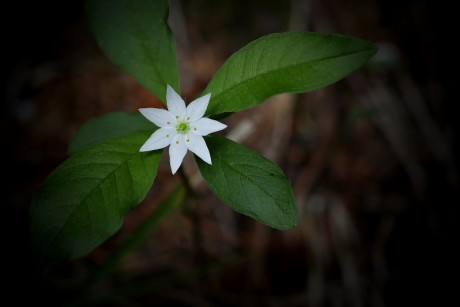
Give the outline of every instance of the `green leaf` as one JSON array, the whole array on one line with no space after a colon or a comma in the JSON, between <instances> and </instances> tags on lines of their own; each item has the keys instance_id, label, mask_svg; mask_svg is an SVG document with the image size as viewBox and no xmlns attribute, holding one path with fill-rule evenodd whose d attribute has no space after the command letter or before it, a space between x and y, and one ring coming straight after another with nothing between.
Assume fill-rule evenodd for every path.
<instances>
[{"instance_id":1,"label":"green leaf","mask_svg":"<svg viewBox=\"0 0 460 307\"><path fill-rule=\"evenodd\" d=\"M179 80L177 64L175 42L167 22L168 14L168 0L163 0L87 0L86 4L88 17L98 44L111 61L118 65L127 72L165 103L166 85L170 85L179 92Z\"/></svg>"},{"instance_id":2,"label":"green leaf","mask_svg":"<svg viewBox=\"0 0 460 307\"><path fill-rule=\"evenodd\" d=\"M68 151L70 155L94 145L98 144L121 137L139 133L152 133L158 128L139 113L113 112L90 120L80 127L71 139Z\"/></svg>"},{"instance_id":3,"label":"green leaf","mask_svg":"<svg viewBox=\"0 0 460 307\"><path fill-rule=\"evenodd\" d=\"M139 149L150 134L138 134L113 140L90 147L73 155L54 170L46 180L42 186L33 196L30 213L33 244L35 250L41 263L50 263L66 260L72 260L86 255L117 231L121 227L124 215L142 201L153 183L160 159L161 151L140 153Z\"/></svg>"},{"instance_id":4,"label":"green leaf","mask_svg":"<svg viewBox=\"0 0 460 307\"><path fill-rule=\"evenodd\" d=\"M212 97L207 110L207 115L239 111L259 104L272 95L287 92L306 92L326 86L347 76L366 62L377 50L376 46L369 42L351 37L305 32L289 32L268 35L260 38L250 43L235 53L222 65L203 93L212 93Z\"/></svg>"},{"instance_id":5,"label":"green leaf","mask_svg":"<svg viewBox=\"0 0 460 307\"><path fill-rule=\"evenodd\" d=\"M256 153L234 142L222 137L213 136L206 139L212 158L212 166L197 158L198 165L203 176L211 190L224 202L236 211L251 217L267 225L277 229L284 230L294 227L297 223L297 213L290 181L276 165L267 159Z\"/></svg>"}]
</instances>

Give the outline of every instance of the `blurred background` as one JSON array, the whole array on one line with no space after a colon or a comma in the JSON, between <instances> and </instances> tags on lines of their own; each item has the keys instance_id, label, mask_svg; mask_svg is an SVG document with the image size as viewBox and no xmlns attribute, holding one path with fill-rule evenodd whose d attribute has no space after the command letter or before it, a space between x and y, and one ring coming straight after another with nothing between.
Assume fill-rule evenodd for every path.
<instances>
[{"instance_id":1,"label":"blurred background","mask_svg":"<svg viewBox=\"0 0 460 307\"><path fill-rule=\"evenodd\" d=\"M126 216L123 228L88 256L78 261L56 265L37 274L31 256L28 223L28 210L32 194L52 170L65 159L69 138L86 120L113 111L136 112L139 107L161 106L157 99L109 61L98 48L88 26L82 1L14 1L2 8L3 66L2 70L0 123L3 169L3 267L7 293L17 302L28 299L51 306L372 306L442 306L458 297L458 237L455 233L459 222L459 140L455 90L459 81L450 31L455 18L454 11L441 1L415 0L257 0L251 1L171 0L170 22L178 47L182 94L189 102L203 90L215 72L230 55L254 39L270 33L295 30L345 34L375 42L380 51L367 65L347 78L323 89L300 95L282 94L257 107L223 119L229 126L225 134L277 163L291 180L299 212L299 226L287 232L276 231L234 212L218 200L200 179L195 163L189 153L185 162L185 172L192 182L197 199L179 207L137 248L120 253L124 244L181 180L170 174L167 153L163 156L154 187L142 204Z\"/></svg>"}]
</instances>

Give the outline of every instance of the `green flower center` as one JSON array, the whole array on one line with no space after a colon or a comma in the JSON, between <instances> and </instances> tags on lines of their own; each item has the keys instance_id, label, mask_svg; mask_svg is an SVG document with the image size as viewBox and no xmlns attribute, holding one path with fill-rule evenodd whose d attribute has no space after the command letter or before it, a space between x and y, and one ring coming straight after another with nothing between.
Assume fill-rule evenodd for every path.
<instances>
[{"instance_id":1,"label":"green flower center","mask_svg":"<svg viewBox=\"0 0 460 307\"><path fill-rule=\"evenodd\" d=\"M176 129L177 133L184 134L185 134L189 131L190 127L188 123L183 121L181 122L180 122L176 125Z\"/></svg>"}]
</instances>

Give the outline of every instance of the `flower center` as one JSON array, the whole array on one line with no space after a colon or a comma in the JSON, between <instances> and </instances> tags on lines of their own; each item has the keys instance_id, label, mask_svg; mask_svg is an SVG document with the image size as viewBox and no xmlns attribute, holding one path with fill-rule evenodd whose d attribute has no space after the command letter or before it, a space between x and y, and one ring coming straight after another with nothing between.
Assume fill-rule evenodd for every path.
<instances>
[{"instance_id":1,"label":"flower center","mask_svg":"<svg viewBox=\"0 0 460 307\"><path fill-rule=\"evenodd\" d=\"M190 128L188 123L184 121L180 121L176 126L176 129L177 133L184 134L186 134L189 130Z\"/></svg>"}]
</instances>

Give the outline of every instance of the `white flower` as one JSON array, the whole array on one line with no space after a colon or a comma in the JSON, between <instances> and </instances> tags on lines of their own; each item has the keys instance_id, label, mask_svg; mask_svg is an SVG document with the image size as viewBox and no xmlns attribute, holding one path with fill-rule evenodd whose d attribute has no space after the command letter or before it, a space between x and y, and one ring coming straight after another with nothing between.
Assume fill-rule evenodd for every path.
<instances>
[{"instance_id":1,"label":"white flower","mask_svg":"<svg viewBox=\"0 0 460 307\"><path fill-rule=\"evenodd\" d=\"M188 149L199 157L208 164L212 164L209 151L203 137L211 133L225 129L227 126L217 121L204 117L211 95L210 93L198 98L186 106L182 98L176 93L172 87L168 85L166 98L168 110L153 108L143 108L139 109L141 114L160 128L153 133L140 149L140 152L156 150L164 148L169 145L170 164L173 175L181 164Z\"/></svg>"}]
</instances>

